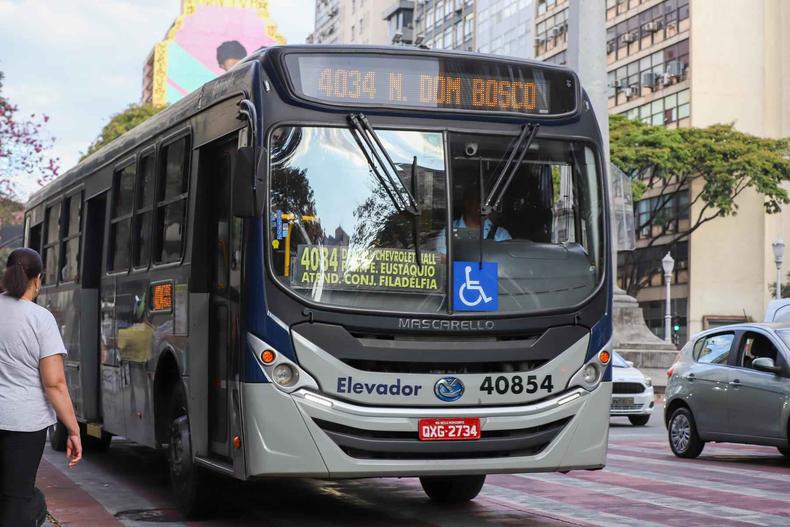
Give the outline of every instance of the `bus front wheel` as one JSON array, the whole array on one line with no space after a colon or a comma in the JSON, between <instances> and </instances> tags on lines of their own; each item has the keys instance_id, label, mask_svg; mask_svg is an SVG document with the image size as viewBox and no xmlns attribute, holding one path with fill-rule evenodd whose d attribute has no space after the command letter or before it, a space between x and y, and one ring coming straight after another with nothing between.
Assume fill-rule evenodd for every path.
<instances>
[{"instance_id":1,"label":"bus front wheel","mask_svg":"<svg viewBox=\"0 0 790 527\"><path fill-rule=\"evenodd\" d=\"M54 425L50 426L48 433L49 433L49 441L52 449L59 452L65 452L66 450L68 435L68 431L65 425L58 420Z\"/></svg>"},{"instance_id":2,"label":"bus front wheel","mask_svg":"<svg viewBox=\"0 0 790 527\"><path fill-rule=\"evenodd\" d=\"M421 477L420 480L423 489L431 500L441 503L459 503L469 501L475 498L479 493L482 488L486 478L486 475L466 475L462 476L441 476Z\"/></svg>"},{"instance_id":3,"label":"bus front wheel","mask_svg":"<svg viewBox=\"0 0 790 527\"><path fill-rule=\"evenodd\" d=\"M170 412L170 424L168 440L168 458L171 484L180 511L186 518L195 518L206 511L205 481L201 469L195 465L192 453L191 437L185 392L183 387L179 381L174 389L171 399Z\"/></svg>"}]
</instances>

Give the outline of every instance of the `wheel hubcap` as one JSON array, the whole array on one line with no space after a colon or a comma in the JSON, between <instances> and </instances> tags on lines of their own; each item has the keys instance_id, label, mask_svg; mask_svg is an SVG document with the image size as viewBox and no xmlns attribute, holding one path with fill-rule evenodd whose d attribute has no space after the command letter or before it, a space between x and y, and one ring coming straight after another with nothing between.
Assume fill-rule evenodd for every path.
<instances>
[{"instance_id":1,"label":"wheel hubcap","mask_svg":"<svg viewBox=\"0 0 790 527\"><path fill-rule=\"evenodd\" d=\"M682 414L675 417L672 421L670 429L670 437L672 444L676 451L681 452L685 452L689 445L691 433L691 428L689 420L685 415Z\"/></svg>"}]
</instances>

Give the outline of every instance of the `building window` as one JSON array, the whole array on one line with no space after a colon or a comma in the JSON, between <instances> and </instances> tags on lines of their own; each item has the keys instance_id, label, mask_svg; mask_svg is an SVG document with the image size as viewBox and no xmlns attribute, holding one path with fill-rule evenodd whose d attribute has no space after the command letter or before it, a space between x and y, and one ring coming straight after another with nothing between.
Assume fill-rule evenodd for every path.
<instances>
[{"instance_id":1,"label":"building window","mask_svg":"<svg viewBox=\"0 0 790 527\"><path fill-rule=\"evenodd\" d=\"M564 45L567 40L567 21L568 11L567 9L549 17L536 25L535 46L535 56L542 55Z\"/></svg>"},{"instance_id":2,"label":"building window","mask_svg":"<svg viewBox=\"0 0 790 527\"><path fill-rule=\"evenodd\" d=\"M689 21L688 0L666 0L655 6L616 24L607 30L607 44L608 62L612 63L625 58L632 54L650 47L689 29Z\"/></svg>"},{"instance_id":3,"label":"building window","mask_svg":"<svg viewBox=\"0 0 790 527\"><path fill-rule=\"evenodd\" d=\"M669 127L686 126L690 125L690 104L689 100L690 94L689 90L682 90L682 91L654 100L649 103L633 108L623 113L627 118L641 121L647 124L669 126Z\"/></svg>"},{"instance_id":4,"label":"building window","mask_svg":"<svg viewBox=\"0 0 790 527\"><path fill-rule=\"evenodd\" d=\"M665 331L665 301L652 301L650 302L641 302L639 304L643 311L645 322L649 329L657 336L663 339ZM670 305L670 310L672 317L672 326L677 322L679 326L679 332L671 336L676 345L684 344L688 339L688 325L687 320L688 298L671 298Z\"/></svg>"},{"instance_id":5,"label":"building window","mask_svg":"<svg viewBox=\"0 0 790 527\"><path fill-rule=\"evenodd\" d=\"M660 91L675 85L687 79L689 71L689 40L687 39L673 45L613 70L608 73L609 103L610 108L623 104L632 99Z\"/></svg>"},{"instance_id":6,"label":"building window","mask_svg":"<svg viewBox=\"0 0 790 527\"><path fill-rule=\"evenodd\" d=\"M634 215L637 239L646 239L685 231L689 229L689 199L687 190L682 190L671 195L661 195L640 200L634 206Z\"/></svg>"}]
</instances>

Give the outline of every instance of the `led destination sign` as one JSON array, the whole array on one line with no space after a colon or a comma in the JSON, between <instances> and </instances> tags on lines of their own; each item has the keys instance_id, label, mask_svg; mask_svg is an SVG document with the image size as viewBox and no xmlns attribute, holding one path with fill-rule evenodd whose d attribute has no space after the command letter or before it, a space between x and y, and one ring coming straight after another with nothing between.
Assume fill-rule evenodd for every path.
<instances>
[{"instance_id":1,"label":"led destination sign","mask_svg":"<svg viewBox=\"0 0 790 527\"><path fill-rule=\"evenodd\" d=\"M574 76L568 72L528 65L467 59L363 54L334 54L288 55L286 62L294 88L299 96L328 104L347 106L371 105L375 106L482 111L545 115L570 113L576 109L576 88Z\"/></svg>"}]
</instances>

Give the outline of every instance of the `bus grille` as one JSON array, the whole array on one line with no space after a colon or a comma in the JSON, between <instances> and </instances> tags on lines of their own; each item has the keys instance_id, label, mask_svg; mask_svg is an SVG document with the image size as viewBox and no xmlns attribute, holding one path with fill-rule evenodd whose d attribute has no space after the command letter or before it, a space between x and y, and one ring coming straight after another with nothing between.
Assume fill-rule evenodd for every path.
<instances>
[{"instance_id":1,"label":"bus grille","mask_svg":"<svg viewBox=\"0 0 790 527\"><path fill-rule=\"evenodd\" d=\"M645 392L645 387L643 384L634 382L613 382L613 394L636 394Z\"/></svg>"},{"instance_id":2,"label":"bus grille","mask_svg":"<svg viewBox=\"0 0 790 527\"><path fill-rule=\"evenodd\" d=\"M405 460L495 458L538 455L555 438L573 417L569 417L547 424L523 429L482 431L480 439L467 441L419 441L418 431L408 432L365 430L346 426L315 418L314 421L348 456L359 459L400 459Z\"/></svg>"},{"instance_id":3,"label":"bus grille","mask_svg":"<svg viewBox=\"0 0 790 527\"><path fill-rule=\"evenodd\" d=\"M532 371L546 364L546 360L492 362L471 363L467 362L461 363L444 362L440 363L401 362L376 360L341 359L344 363L353 368L364 371L386 373L446 374L496 373L525 372Z\"/></svg>"}]
</instances>

